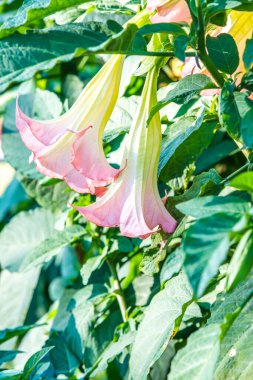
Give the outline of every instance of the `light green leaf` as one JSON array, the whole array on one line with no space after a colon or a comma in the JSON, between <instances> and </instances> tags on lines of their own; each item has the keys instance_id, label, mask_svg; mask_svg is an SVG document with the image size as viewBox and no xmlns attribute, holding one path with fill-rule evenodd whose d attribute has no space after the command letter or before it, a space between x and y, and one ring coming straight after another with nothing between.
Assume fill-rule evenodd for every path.
<instances>
[{"instance_id":1,"label":"light green leaf","mask_svg":"<svg viewBox=\"0 0 253 380\"><path fill-rule=\"evenodd\" d=\"M221 332L219 324L212 324L212 325L204 327L190 335L186 346L179 350L175 358L172 362L171 371L168 376L168 380L213 380L213 374L219 354L219 337Z\"/></svg>"},{"instance_id":2,"label":"light green leaf","mask_svg":"<svg viewBox=\"0 0 253 380\"><path fill-rule=\"evenodd\" d=\"M233 288L241 281L245 278L251 269L253 264L253 234L252 230L247 230L239 242L236 248L227 270L226 279L226 286L227 290L231 290Z\"/></svg>"},{"instance_id":3,"label":"light green leaf","mask_svg":"<svg viewBox=\"0 0 253 380\"><path fill-rule=\"evenodd\" d=\"M197 298L202 296L211 279L217 274L219 267L225 260L230 246L230 234L233 228L240 218L235 215L228 214L224 213L215 214L205 218L200 219L187 230L183 240L183 249L185 257L184 268Z\"/></svg>"},{"instance_id":4,"label":"light green leaf","mask_svg":"<svg viewBox=\"0 0 253 380\"><path fill-rule=\"evenodd\" d=\"M24 367L24 371L23 374L24 380L28 380L33 371L37 369L36 368L41 361L53 348L54 347L46 347L37 352L30 357Z\"/></svg>"},{"instance_id":5,"label":"light green leaf","mask_svg":"<svg viewBox=\"0 0 253 380\"><path fill-rule=\"evenodd\" d=\"M217 213L224 212L230 214L236 214L243 215L249 211L249 206L248 202L240 198L235 196L230 195L228 196L208 196L200 198L192 199L186 202L181 203L176 206L183 214L197 218L201 218L209 216Z\"/></svg>"},{"instance_id":6,"label":"light green leaf","mask_svg":"<svg viewBox=\"0 0 253 380\"><path fill-rule=\"evenodd\" d=\"M37 248L44 240L54 236L55 232L54 226L55 218L50 212L43 209L37 209L26 212L22 212L16 215L3 229L0 234L0 244L1 248L0 255L0 261L2 266L11 270L16 271L19 267L25 256Z\"/></svg>"},{"instance_id":7,"label":"light green leaf","mask_svg":"<svg viewBox=\"0 0 253 380\"><path fill-rule=\"evenodd\" d=\"M192 297L191 290L184 275L181 273L176 277L171 279L166 285L165 289L155 295L145 313L144 318L139 327L137 333L132 349L130 363L130 378L133 380L142 380L146 379L150 368L163 353L172 337L176 332L181 318L182 318L186 308L191 301Z\"/></svg>"},{"instance_id":8,"label":"light green leaf","mask_svg":"<svg viewBox=\"0 0 253 380\"><path fill-rule=\"evenodd\" d=\"M253 192L253 173L252 171L248 171L240 174L231 180L230 185L231 186L236 188L240 190L249 192L251 195Z\"/></svg>"},{"instance_id":9,"label":"light green leaf","mask_svg":"<svg viewBox=\"0 0 253 380\"><path fill-rule=\"evenodd\" d=\"M5 37L15 32L18 28L22 26L26 26L47 16L65 9L79 5L89 1L90 0L26 0L15 15L14 17L12 16L7 19L0 29L0 38Z\"/></svg>"},{"instance_id":10,"label":"light green leaf","mask_svg":"<svg viewBox=\"0 0 253 380\"><path fill-rule=\"evenodd\" d=\"M21 270L29 270L34 267L41 265L43 263L48 261L60 251L64 247L68 245L79 238L84 235L85 231L81 226L76 225L65 228L63 231L54 231L52 236L45 239L39 243L36 247L28 252L21 266Z\"/></svg>"}]
</instances>

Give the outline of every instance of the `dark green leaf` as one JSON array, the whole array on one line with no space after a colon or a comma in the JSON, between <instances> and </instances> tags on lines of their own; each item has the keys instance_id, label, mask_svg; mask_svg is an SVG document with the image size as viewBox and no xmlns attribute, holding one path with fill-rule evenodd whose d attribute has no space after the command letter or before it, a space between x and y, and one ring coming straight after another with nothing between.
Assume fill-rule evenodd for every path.
<instances>
[{"instance_id":1,"label":"dark green leaf","mask_svg":"<svg viewBox=\"0 0 253 380\"><path fill-rule=\"evenodd\" d=\"M37 369L36 368L41 361L53 348L54 347L47 347L43 349L42 349L31 356L25 365L23 374L24 380L28 380L33 371Z\"/></svg>"},{"instance_id":2,"label":"dark green leaf","mask_svg":"<svg viewBox=\"0 0 253 380\"><path fill-rule=\"evenodd\" d=\"M253 107L252 108L252 109L248 111L241 121L241 133L243 141L246 147L253 149Z\"/></svg>"},{"instance_id":3,"label":"dark green leaf","mask_svg":"<svg viewBox=\"0 0 253 380\"><path fill-rule=\"evenodd\" d=\"M232 36L226 33L222 33L215 37L207 36L206 41L207 48L209 55L216 66L219 70L230 75L234 73L237 68L239 64L239 54L237 46Z\"/></svg>"},{"instance_id":4,"label":"dark green leaf","mask_svg":"<svg viewBox=\"0 0 253 380\"><path fill-rule=\"evenodd\" d=\"M0 366L4 363L12 361L20 352L21 354L21 351L14 351L0 350Z\"/></svg>"},{"instance_id":5,"label":"dark green leaf","mask_svg":"<svg viewBox=\"0 0 253 380\"><path fill-rule=\"evenodd\" d=\"M16 336L19 336L24 334L30 330L40 325L28 325L26 326L22 326L10 329L0 330L0 344L4 343L6 341L11 339Z\"/></svg>"},{"instance_id":6,"label":"dark green leaf","mask_svg":"<svg viewBox=\"0 0 253 380\"><path fill-rule=\"evenodd\" d=\"M245 67L249 70L253 62L253 39L248 39L246 42L246 47L243 55L243 59Z\"/></svg>"},{"instance_id":7,"label":"dark green leaf","mask_svg":"<svg viewBox=\"0 0 253 380\"><path fill-rule=\"evenodd\" d=\"M204 111L199 117L190 116L181 119L170 127L168 134L164 140L158 168L161 178L166 182L170 179L180 177L185 169L191 164L195 162L204 149L209 145L213 137L214 129L216 125L216 121L203 121L204 115Z\"/></svg>"}]
</instances>

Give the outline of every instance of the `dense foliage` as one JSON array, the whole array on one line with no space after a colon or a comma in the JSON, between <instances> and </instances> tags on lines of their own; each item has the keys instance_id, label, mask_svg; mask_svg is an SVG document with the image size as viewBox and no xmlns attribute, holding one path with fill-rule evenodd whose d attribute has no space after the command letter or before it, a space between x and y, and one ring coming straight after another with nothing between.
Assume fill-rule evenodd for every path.
<instances>
[{"instance_id":1,"label":"dense foliage","mask_svg":"<svg viewBox=\"0 0 253 380\"><path fill-rule=\"evenodd\" d=\"M2 150L0 167L0 379L50 379L139 380L249 380L253 378L253 268L253 176L252 165L253 131L253 0L155 0L147 2L142 0L0 0L0 122L2 126ZM97 226L86 219L82 210L100 197L96 187L90 193L74 191L70 181L53 175L42 175L40 156L27 143L22 131L25 114L37 120L57 120L71 108L91 78L98 78L97 84L101 89L93 91L84 108L91 104L91 111L99 118L103 112L102 101L113 108L103 134L104 154L112 166L118 169L130 128L143 120L145 127L136 147L137 136L133 138L130 154L120 176L130 170L132 156L144 149L146 162L160 149L159 140L154 139L152 148L144 142L160 113L162 128L162 145L158 168L158 185L161 198L177 227L170 225L174 232L166 233L161 229L143 239L137 228L135 232L122 228ZM114 75L119 94L115 108L112 103L115 93L113 81L102 82L96 75L111 55L115 58L117 53L125 57L122 75ZM157 94L152 86L151 96L145 89L154 72L159 73ZM131 207L142 190L142 183L135 180L136 198L129 199ZM109 218L118 206L116 196L107 211ZM130 19L144 13L142 21L135 24ZM52 165L59 159L54 155Z\"/></svg>"}]
</instances>

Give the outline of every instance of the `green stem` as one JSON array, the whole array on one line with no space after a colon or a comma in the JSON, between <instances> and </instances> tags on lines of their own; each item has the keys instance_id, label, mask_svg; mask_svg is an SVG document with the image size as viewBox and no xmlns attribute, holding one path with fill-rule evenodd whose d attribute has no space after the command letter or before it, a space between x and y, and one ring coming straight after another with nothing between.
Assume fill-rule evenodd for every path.
<instances>
[{"instance_id":1,"label":"green stem","mask_svg":"<svg viewBox=\"0 0 253 380\"><path fill-rule=\"evenodd\" d=\"M197 37L198 41L197 52L199 57L204 65L218 85L222 88L224 84L224 79L222 75L220 74L215 65L210 58L207 53L206 49L205 30L205 26L203 14L202 9L201 0L196 0L196 5L198 16Z\"/></svg>"},{"instance_id":2,"label":"green stem","mask_svg":"<svg viewBox=\"0 0 253 380\"><path fill-rule=\"evenodd\" d=\"M115 265L108 257L107 259L107 263L110 270L111 274L113 278L113 288L115 292L116 298L119 306L123 321L126 322L127 320L127 316L126 318L127 312L127 307L123 291L120 283Z\"/></svg>"},{"instance_id":3,"label":"green stem","mask_svg":"<svg viewBox=\"0 0 253 380\"><path fill-rule=\"evenodd\" d=\"M232 178L236 176L236 175L240 173L246 169L247 169L250 164L250 162L247 162L247 163L234 172L219 183L222 185L224 184Z\"/></svg>"}]
</instances>

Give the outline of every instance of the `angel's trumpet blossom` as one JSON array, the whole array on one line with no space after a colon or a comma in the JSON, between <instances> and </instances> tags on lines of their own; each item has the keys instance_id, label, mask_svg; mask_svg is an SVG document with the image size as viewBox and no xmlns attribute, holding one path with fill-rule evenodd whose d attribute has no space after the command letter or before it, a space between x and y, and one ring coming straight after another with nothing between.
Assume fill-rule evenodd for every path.
<instances>
[{"instance_id":1,"label":"angel's trumpet blossom","mask_svg":"<svg viewBox=\"0 0 253 380\"><path fill-rule=\"evenodd\" d=\"M170 233L174 231L176 227L176 222L166 209L159 195L157 183L157 171L161 145L161 127L160 118L158 114L154 116L149 125L147 123L151 108L156 104L157 71L154 69L148 73L138 110L127 140L122 166L126 163L126 167L112 184L102 197L98 198L96 202L86 207L75 207L86 219L100 226L110 227L115 226L119 226L122 234L129 237L138 237L145 238L157 230L161 227L165 232Z\"/></svg>"},{"instance_id":2,"label":"angel's trumpet blossom","mask_svg":"<svg viewBox=\"0 0 253 380\"><path fill-rule=\"evenodd\" d=\"M185 0L147 0L147 9L151 11L155 10L158 12L151 19L152 23L171 22L185 22L189 23L191 19L190 11L187 4Z\"/></svg>"},{"instance_id":3,"label":"angel's trumpet blossom","mask_svg":"<svg viewBox=\"0 0 253 380\"><path fill-rule=\"evenodd\" d=\"M48 121L40 121L32 119L25 115L20 109L17 101L16 123L22 139L25 144L32 152L32 156L40 172L47 176L54 178L64 179L70 187L79 192L89 192L94 193L96 187L104 186L109 183L118 175L119 171L111 167L104 156L102 138L104 129L110 117L116 103L118 96L120 80L124 60L124 56L116 55L109 59L99 72L88 84L84 89L75 103L65 114L56 119Z\"/></svg>"}]
</instances>

